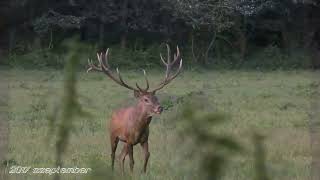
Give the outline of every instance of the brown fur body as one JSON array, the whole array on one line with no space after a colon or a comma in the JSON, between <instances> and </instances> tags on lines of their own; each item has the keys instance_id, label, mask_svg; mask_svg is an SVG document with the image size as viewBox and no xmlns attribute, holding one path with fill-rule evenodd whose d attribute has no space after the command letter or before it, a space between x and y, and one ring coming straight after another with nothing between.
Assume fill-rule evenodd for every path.
<instances>
[{"instance_id":1,"label":"brown fur body","mask_svg":"<svg viewBox=\"0 0 320 180\"><path fill-rule=\"evenodd\" d=\"M110 136L116 137L121 141L127 143L133 144L134 145L147 141L148 135L148 130L145 129L149 129L149 124L152 118L153 117L149 116L138 107L129 107L127 108L122 108L118 110L115 111L112 115L111 121L110 124Z\"/></svg>"},{"instance_id":2,"label":"brown fur body","mask_svg":"<svg viewBox=\"0 0 320 180\"><path fill-rule=\"evenodd\" d=\"M130 163L130 168L132 171L134 162L133 157L133 146L137 144L141 144L144 154L144 165L143 169L146 173L146 168L150 154L148 148L149 126L152 119L152 114L159 114L162 112L162 108L159 103L157 98L154 93L143 92L135 92L135 95L138 99L138 103L134 106L119 109L113 112L110 124L110 133L111 149L112 169L114 166L114 162L116 149L119 141L121 141L125 143L122 151L120 155L120 160L122 169L124 172L124 164L125 158L129 153Z\"/></svg>"}]
</instances>

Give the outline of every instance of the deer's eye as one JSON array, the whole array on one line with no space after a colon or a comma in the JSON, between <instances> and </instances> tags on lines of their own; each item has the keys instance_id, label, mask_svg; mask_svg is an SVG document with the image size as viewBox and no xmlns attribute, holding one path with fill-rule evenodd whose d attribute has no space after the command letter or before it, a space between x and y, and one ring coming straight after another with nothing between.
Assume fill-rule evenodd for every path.
<instances>
[{"instance_id":1,"label":"deer's eye","mask_svg":"<svg viewBox=\"0 0 320 180\"><path fill-rule=\"evenodd\" d=\"M144 100L147 104L149 101L148 99L144 99Z\"/></svg>"}]
</instances>

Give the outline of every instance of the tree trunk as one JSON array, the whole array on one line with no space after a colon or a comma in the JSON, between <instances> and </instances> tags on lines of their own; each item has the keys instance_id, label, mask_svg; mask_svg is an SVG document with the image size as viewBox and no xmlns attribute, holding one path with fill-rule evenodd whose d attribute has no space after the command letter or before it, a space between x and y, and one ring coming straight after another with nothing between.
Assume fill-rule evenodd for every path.
<instances>
[{"instance_id":1,"label":"tree trunk","mask_svg":"<svg viewBox=\"0 0 320 180\"><path fill-rule=\"evenodd\" d=\"M215 47L216 46L215 48L216 52L215 50L218 60L221 59L222 59L222 52L223 54L222 49L222 45L221 40L220 42L218 38L216 42L216 43Z\"/></svg>"},{"instance_id":2,"label":"tree trunk","mask_svg":"<svg viewBox=\"0 0 320 180\"><path fill-rule=\"evenodd\" d=\"M33 44L32 44L34 49L41 49L41 38L38 36L33 39Z\"/></svg>"},{"instance_id":3,"label":"tree trunk","mask_svg":"<svg viewBox=\"0 0 320 180\"><path fill-rule=\"evenodd\" d=\"M311 21L309 17L309 13L311 12L310 8L307 6L304 7L303 15L304 23L303 21L304 27L303 31L304 37L303 36L304 49L306 49L307 50L311 48L312 43L315 32L315 31L312 24L310 24Z\"/></svg>"},{"instance_id":4,"label":"tree trunk","mask_svg":"<svg viewBox=\"0 0 320 180\"><path fill-rule=\"evenodd\" d=\"M9 53L11 54L13 49L15 48L16 40L16 29L17 28L14 27L10 28L9 33Z\"/></svg>"},{"instance_id":5,"label":"tree trunk","mask_svg":"<svg viewBox=\"0 0 320 180\"><path fill-rule=\"evenodd\" d=\"M104 30L104 24L101 22L99 25L99 46L102 47L104 42L104 32L105 28Z\"/></svg>"},{"instance_id":6,"label":"tree trunk","mask_svg":"<svg viewBox=\"0 0 320 180\"><path fill-rule=\"evenodd\" d=\"M245 30L246 18L243 16L239 15L237 19L236 18L235 32L238 37L236 44L239 48L240 54L240 64L244 60L247 54L247 39Z\"/></svg>"},{"instance_id":7,"label":"tree trunk","mask_svg":"<svg viewBox=\"0 0 320 180\"><path fill-rule=\"evenodd\" d=\"M290 41L290 35L292 31L289 30L293 27L290 27L291 13L287 13L284 17L282 21L284 22L280 25L281 27L281 35L282 43L281 43L284 50L289 54L290 53L290 49L294 46L290 45L292 44L290 43L294 41ZM294 7L290 6L287 8L291 9ZM290 5L292 5L291 3Z\"/></svg>"},{"instance_id":8,"label":"tree trunk","mask_svg":"<svg viewBox=\"0 0 320 180\"><path fill-rule=\"evenodd\" d=\"M123 0L122 8L121 11L122 11L121 14L121 25L122 31L120 43L121 43L121 48L126 48L127 41L128 29L127 25L128 9L128 0Z\"/></svg>"},{"instance_id":9,"label":"tree trunk","mask_svg":"<svg viewBox=\"0 0 320 180\"><path fill-rule=\"evenodd\" d=\"M50 29L50 35L48 36L50 36L49 40L50 38L48 48L49 49L53 48L53 31L54 30Z\"/></svg>"},{"instance_id":10,"label":"tree trunk","mask_svg":"<svg viewBox=\"0 0 320 180\"><path fill-rule=\"evenodd\" d=\"M311 57L311 67L314 69L320 69L320 52L317 47L315 47L310 51Z\"/></svg>"},{"instance_id":11,"label":"tree trunk","mask_svg":"<svg viewBox=\"0 0 320 180\"><path fill-rule=\"evenodd\" d=\"M290 49L289 45L290 47L289 37L289 33L286 27L284 26L286 25L284 25L281 30L282 44L282 45L285 50L289 50Z\"/></svg>"},{"instance_id":12,"label":"tree trunk","mask_svg":"<svg viewBox=\"0 0 320 180\"><path fill-rule=\"evenodd\" d=\"M121 40L120 44L122 49L126 48L127 44L127 32L123 33L121 36Z\"/></svg>"},{"instance_id":13,"label":"tree trunk","mask_svg":"<svg viewBox=\"0 0 320 180\"><path fill-rule=\"evenodd\" d=\"M197 63L198 62L198 58L195 53L194 44L194 37L195 39L194 35L194 31L191 31L190 35L191 39L191 50L192 54L193 62Z\"/></svg>"},{"instance_id":14,"label":"tree trunk","mask_svg":"<svg viewBox=\"0 0 320 180\"><path fill-rule=\"evenodd\" d=\"M213 46L216 39L216 32L214 32L214 34L210 42L204 55L204 62L207 66L209 63L209 53Z\"/></svg>"},{"instance_id":15,"label":"tree trunk","mask_svg":"<svg viewBox=\"0 0 320 180\"><path fill-rule=\"evenodd\" d=\"M242 62L245 58L247 54L247 40L245 32L243 32L240 28L239 31L239 44L240 52L241 60Z\"/></svg>"}]
</instances>

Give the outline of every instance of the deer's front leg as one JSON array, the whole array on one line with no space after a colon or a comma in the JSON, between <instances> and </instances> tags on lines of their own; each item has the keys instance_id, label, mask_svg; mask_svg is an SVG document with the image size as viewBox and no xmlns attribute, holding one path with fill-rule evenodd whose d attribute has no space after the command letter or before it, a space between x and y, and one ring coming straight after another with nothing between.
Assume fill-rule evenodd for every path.
<instances>
[{"instance_id":1,"label":"deer's front leg","mask_svg":"<svg viewBox=\"0 0 320 180\"><path fill-rule=\"evenodd\" d=\"M128 148L128 152L130 160L130 169L132 173L133 171L134 162L133 153L133 145L131 144L127 144Z\"/></svg>"},{"instance_id":2,"label":"deer's front leg","mask_svg":"<svg viewBox=\"0 0 320 180\"><path fill-rule=\"evenodd\" d=\"M120 163L122 171L122 174L124 174L124 166L125 158L128 153L128 144L124 144L123 148L120 155Z\"/></svg>"},{"instance_id":3,"label":"deer's front leg","mask_svg":"<svg viewBox=\"0 0 320 180\"><path fill-rule=\"evenodd\" d=\"M142 149L143 147L144 157L145 158L144 161L143 172L146 173L147 166L148 162L148 160L150 156L148 145L148 141L144 141L146 142L141 143Z\"/></svg>"}]
</instances>

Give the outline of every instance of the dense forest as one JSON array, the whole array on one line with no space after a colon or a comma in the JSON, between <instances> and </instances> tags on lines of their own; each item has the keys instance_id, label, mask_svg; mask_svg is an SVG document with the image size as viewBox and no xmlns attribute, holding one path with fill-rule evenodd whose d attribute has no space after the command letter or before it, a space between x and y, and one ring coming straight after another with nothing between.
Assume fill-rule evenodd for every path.
<instances>
[{"instance_id":1,"label":"dense forest","mask_svg":"<svg viewBox=\"0 0 320 180\"><path fill-rule=\"evenodd\" d=\"M159 52L164 48L163 44L167 43L173 46L178 44L181 48L187 63L208 66L234 67L299 68L320 67L320 3L316 0L182 0L97 0L93 1L81 0L4 0L0 2L0 63L12 65L61 67L63 63L62 55L65 49L61 46L65 39L76 38L87 46L88 52L83 54L83 65L89 56L94 56L95 52L111 47L117 63L130 66L141 64L159 64Z\"/></svg>"}]
</instances>

